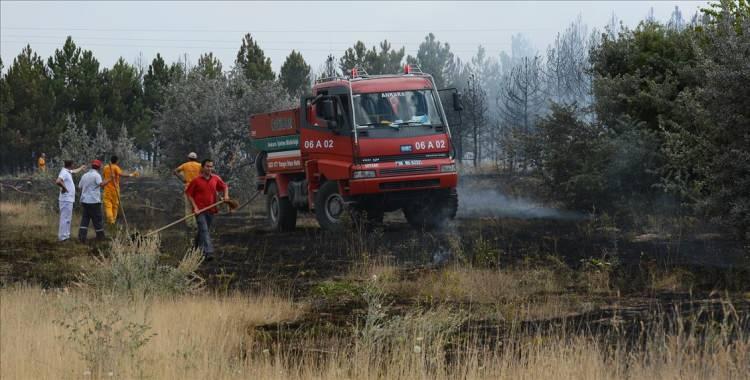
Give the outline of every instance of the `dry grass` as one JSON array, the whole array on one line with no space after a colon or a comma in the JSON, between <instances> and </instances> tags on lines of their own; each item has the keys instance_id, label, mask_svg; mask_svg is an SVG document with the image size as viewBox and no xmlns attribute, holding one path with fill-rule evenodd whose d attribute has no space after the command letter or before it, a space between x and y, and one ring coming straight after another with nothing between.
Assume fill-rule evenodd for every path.
<instances>
[{"instance_id":1,"label":"dry grass","mask_svg":"<svg viewBox=\"0 0 750 380\"><path fill-rule=\"evenodd\" d=\"M397 279L387 267L377 266L372 270L391 274L388 281L383 285L386 291L405 297L424 300L447 301L490 304L510 300L523 300L535 295L541 295L560 292L566 287L557 274L546 268L532 269L498 270L476 268L457 266L440 270L431 271L402 279Z\"/></svg>"},{"instance_id":2,"label":"dry grass","mask_svg":"<svg viewBox=\"0 0 750 380\"><path fill-rule=\"evenodd\" d=\"M8 229L27 230L36 231L40 230L56 232L58 216L44 209L43 205L39 203L29 203L13 201L0 201L0 225L4 230Z\"/></svg>"},{"instance_id":3,"label":"dry grass","mask_svg":"<svg viewBox=\"0 0 750 380\"><path fill-rule=\"evenodd\" d=\"M141 370L154 378L219 378L233 373L233 369L241 363L240 358L253 344L252 326L297 318L304 310L289 300L271 295L214 297L209 295L182 297L174 299L154 299L142 304L96 303L84 293L45 292L37 288L0 289L0 379L80 378L92 371L73 349L66 339L72 333L53 321L81 317L70 310L72 305L89 304L95 312L104 313L113 308L122 316L124 322L130 321L150 325L149 333L157 334L141 349ZM134 376L135 359L126 358L118 368L104 368L104 378L111 371L119 378L130 378ZM116 331L119 325L113 324Z\"/></svg>"},{"instance_id":4,"label":"dry grass","mask_svg":"<svg viewBox=\"0 0 750 380\"><path fill-rule=\"evenodd\" d=\"M432 270L422 273L412 273L400 274L395 266L381 263L368 266L367 270L355 267L349 275L349 279L377 279L378 285L385 293L398 297L429 304L452 303L469 304L474 318L508 321L519 321L542 320L569 316L591 311L597 305L594 297L583 297L565 291L567 285L566 278L548 268L536 268L495 270L469 267L459 265L439 270Z\"/></svg>"},{"instance_id":5,"label":"dry grass","mask_svg":"<svg viewBox=\"0 0 750 380\"><path fill-rule=\"evenodd\" d=\"M22 379L110 377L121 378L198 379L258 378L269 379L349 378L432 379L466 378L521 379L555 378L562 379L659 378L690 379L746 377L750 361L750 337L730 319L709 328L684 328L685 321L678 320L676 330L660 323L644 333L640 349L625 348L625 335L613 335L614 345L604 345L601 340L587 333L568 333L566 329L514 331L504 338L505 344L491 348L472 338L455 341L450 333L461 320L451 309L439 307L433 311L414 311L399 317L381 319L367 335L355 334L353 345L344 334L335 340L287 342L269 347L256 344L252 326L299 317L301 309L287 300L271 296L235 296L220 298L205 295L155 301L144 305L119 306L126 320L146 321L155 335L142 349L140 362L133 366L135 359L121 358L126 365L91 373L66 341L55 337L65 336L69 332L52 321L63 318L64 304L87 302L86 294L46 293L37 288L1 289L0 378Z\"/></svg>"},{"instance_id":6,"label":"dry grass","mask_svg":"<svg viewBox=\"0 0 750 380\"><path fill-rule=\"evenodd\" d=\"M677 317L673 324L659 323L646 326L635 348L626 344L628 339L624 332L612 331L608 339L602 340L585 329L541 328L514 329L497 338L506 343L491 347L480 342L475 335L454 335L467 316L467 312L439 305L429 311L416 309L399 316L386 316L375 309L368 312L371 323L358 325L353 337L344 332L338 337L291 339L269 345L265 340L257 340L254 326L298 318L305 310L284 298L268 295L219 297L208 295L189 296L172 299L153 299L146 304L95 303L83 292L45 292L37 288L0 289L0 378L24 379L110 377L116 378L201 379L259 378L274 379L348 378L353 379L445 379L462 378L533 379L553 377L559 379L671 378L676 379L741 378L747 376L750 359L750 338L747 333L747 320L733 312L731 304L725 304L729 317L713 324L691 326L686 317ZM101 371L92 371L64 338L71 332L53 321L66 318L70 304L90 303L97 309L115 308L128 321L149 324L149 334L155 334L134 357L119 357Z\"/></svg>"}]
</instances>

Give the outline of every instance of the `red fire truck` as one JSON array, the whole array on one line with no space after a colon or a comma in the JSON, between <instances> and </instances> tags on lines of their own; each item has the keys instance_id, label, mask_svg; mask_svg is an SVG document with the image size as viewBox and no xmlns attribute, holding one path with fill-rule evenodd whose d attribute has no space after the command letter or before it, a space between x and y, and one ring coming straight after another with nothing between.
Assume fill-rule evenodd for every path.
<instances>
[{"instance_id":1,"label":"red fire truck","mask_svg":"<svg viewBox=\"0 0 750 380\"><path fill-rule=\"evenodd\" d=\"M258 189L265 193L269 224L276 230L290 230L295 227L298 211L313 211L321 227L328 230L340 230L344 215L349 214L366 223L381 223L384 213L401 209L410 224L418 228L434 228L455 217L458 205L457 175L448 120L432 76L421 72L417 67L407 65L401 75L368 75L362 70L353 69L350 75L317 81L310 96L303 97L298 108L276 112L252 115L250 119L250 134L254 147L260 152L256 158ZM450 93L455 111L461 111L461 98L454 88Z\"/></svg>"}]
</instances>

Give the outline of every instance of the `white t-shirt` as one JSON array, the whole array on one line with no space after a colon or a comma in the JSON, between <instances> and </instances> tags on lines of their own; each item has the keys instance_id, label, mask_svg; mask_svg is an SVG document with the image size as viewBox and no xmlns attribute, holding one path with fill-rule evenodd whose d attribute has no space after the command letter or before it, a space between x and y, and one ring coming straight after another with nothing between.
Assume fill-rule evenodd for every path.
<instances>
[{"instance_id":1,"label":"white t-shirt","mask_svg":"<svg viewBox=\"0 0 750 380\"><path fill-rule=\"evenodd\" d=\"M81 195L80 199L81 203L92 204L101 203L101 191L100 185L102 182L102 177L96 169L91 169L83 175L79 182L79 187L81 190Z\"/></svg>"},{"instance_id":2,"label":"white t-shirt","mask_svg":"<svg viewBox=\"0 0 750 380\"><path fill-rule=\"evenodd\" d=\"M64 168L59 172L58 178L62 180L64 186L67 191L65 193L61 192L59 196L59 201L64 202L75 202L75 187L72 175L69 169Z\"/></svg>"}]
</instances>

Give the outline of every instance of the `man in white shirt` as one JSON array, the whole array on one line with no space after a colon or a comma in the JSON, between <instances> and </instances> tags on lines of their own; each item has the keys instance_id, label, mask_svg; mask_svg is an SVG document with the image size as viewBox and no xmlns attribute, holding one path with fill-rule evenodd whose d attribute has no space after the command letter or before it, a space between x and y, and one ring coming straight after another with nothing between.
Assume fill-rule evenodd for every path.
<instances>
[{"instance_id":1,"label":"man in white shirt","mask_svg":"<svg viewBox=\"0 0 750 380\"><path fill-rule=\"evenodd\" d=\"M111 180L103 181L99 171L102 165L101 160L93 160L91 164L91 169L83 175L79 182L79 188L81 192L82 217L79 229L79 241L85 243L87 238L89 222L93 222L97 240L104 240L104 234L102 208L101 189Z\"/></svg>"},{"instance_id":2,"label":"man in white shirt","mask_svg":"<svg viewBox=\"0 0 750 380\"><path fill-rule=\"evenodd\" d=\"M60 189L59 201L60 217L60 221L58 233L58 238L60 242L69 241L73 206L75 199L75 187L73 181L72 174L78 173L85 168L85 164L76 169L72 169L73 165L73 160L64 160L64 167L60 172L55 182Z\"/></svg>"}]
</instances>

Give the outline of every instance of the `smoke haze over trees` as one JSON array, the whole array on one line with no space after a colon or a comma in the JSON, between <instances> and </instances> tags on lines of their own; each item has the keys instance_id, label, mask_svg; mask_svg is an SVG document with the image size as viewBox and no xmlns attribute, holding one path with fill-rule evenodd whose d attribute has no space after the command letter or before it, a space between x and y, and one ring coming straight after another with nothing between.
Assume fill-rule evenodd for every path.
<instances>
[{"instance_id":1,"label":"smoke haze over trees","mask_svg":"<svg viewBox=\"0 0 750 380\"><path fill-rule=\"evenodd\" d=\"M439 88L455 87L465 95L462 123L453 126L453 141L459 158L510 176L531 176L541 181L549 199L579 211L604 210L615 213L668 198L677 209L724 223L744 235L750 228L750 103L750 66L750 9L745 1L719 1L694 17L677 10L664 22L647 17L634 28L624 27L614 14L604 30L592 30L577 17L541 52L535 50L523 34L513 35L509 51L493 51L480 45L471 60L463 61L454 54L450 43L429 32L413 56L386 39L372 47L359 40L321 62L307 62L300 52L292 49L277 74L259 42L248 33L238 40L236 60L223 63L210 51L200 55L194 65L187 58L167 63L159 53L147 65L119 60L111 67L102 67L93 54L68 37L50 57L41 57L28 45L13 60L0 61L0 68L8 69L0 79L0 137L4 144L0 153L1 169L6 172L32 167L32 154L43 152L58 158L90 159L131 142L135 156L128 159L166 166L179 162L189 150L222 159L220 170L237 171L248 166L247 119L250 114L295 106L316 78L341 75L357 65L373 75L399 72L406 63L418 64L424 72L432 74ZM88 152L80 144L87 141L98 147Z\"/></svg>"}]
</instances>

